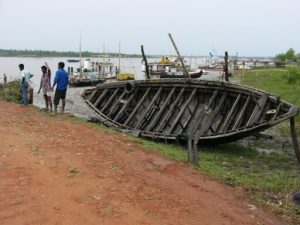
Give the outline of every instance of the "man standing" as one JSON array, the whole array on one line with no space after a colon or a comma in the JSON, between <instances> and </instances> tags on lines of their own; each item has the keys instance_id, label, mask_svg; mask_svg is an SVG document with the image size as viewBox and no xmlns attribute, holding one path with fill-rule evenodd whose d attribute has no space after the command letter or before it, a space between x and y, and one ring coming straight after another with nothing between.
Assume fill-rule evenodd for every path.
<instances>
[{"instance_id":1,"label":"man standing","mask_svg":"<svg viewBox=\"0 0 300 225\"><path fill-rule=\"evenodd\" d=\"M58 65L58 70L56 73L52 89L53 90L56 84L58 84L57 85L54 97L54 113L51 115L56 115L57 113L57 107L59 103L60 99L62 99L62 108L61 113L64 113L65 105L65 100L67 88L67 86L69 83L69 76L67 72L64 69L65 64L63 62L59 62Z\"/></svg>"},{"instance_id":2,"label":"man standing","mask_svg":"<svg viewBox=\"0 0 300 225\"><path fill-rule=\"evenodd\" d=\"M29 79L34 76L31 73L24 69L24 64L19 64L19 68L21 72L21 86L22 96L22 100L23 106L28 106L28 93Z\"/></svg>"},{"instance_id":3,"label":"man standing","mask_svg":"<svg viewBox=\"0 0 300 225\"><path fill-rule=\"evenodd\" d=\"M4 75L4 79L3 77L4 81L4 86L6 86L7 82L7 77L5 73Z\"/></svg>"}]
</instances>

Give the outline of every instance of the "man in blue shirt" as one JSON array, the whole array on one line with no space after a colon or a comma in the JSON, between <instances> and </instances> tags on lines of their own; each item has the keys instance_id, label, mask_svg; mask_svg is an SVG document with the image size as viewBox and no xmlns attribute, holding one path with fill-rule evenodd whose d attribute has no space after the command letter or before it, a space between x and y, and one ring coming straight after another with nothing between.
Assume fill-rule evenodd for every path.
<instances>
[{"instance_id":1,"label":"man in blue shirt","mask_svg":"<svg viewBox=\"0 0 300 225\"><path fill-rule=\"evenodd\" d=\"M58 71L57 71L55 76L53 85L52 90L54 89L55 85L57 85L54 97L54 113L51 115L56 115L57 113L57 107L59 103L60 99L62 99L62 111L60 112L64 113L65 105L65 99L66 95L67 87L69 83L69 76L67 72L64 69L65 64L63 62L59 62L58 65Z\"/></svg>"}]
</instances>

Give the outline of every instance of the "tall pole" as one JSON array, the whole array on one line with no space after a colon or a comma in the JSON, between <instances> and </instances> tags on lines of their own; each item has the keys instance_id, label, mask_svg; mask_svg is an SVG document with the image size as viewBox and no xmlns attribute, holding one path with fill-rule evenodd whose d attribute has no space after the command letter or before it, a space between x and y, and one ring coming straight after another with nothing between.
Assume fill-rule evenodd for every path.
<instances>
[{"instance_id":1,"label":"tall pole","mask_svg":"<svg viewBox=\"0 0 300 225\"><path fill-rule=\"evenodd\" d=\"M80 78L82 75L82 59L81 46L81 33L80 36L80 44L79 48L80 54Z\"/></svg>"},{"instance_id":2,"label":"tall pole","mask_svg":"<svg viewBox=\"0 0 300 225\"><path fill-rule=\"evenodd\" d=\"M148 65L147 59L145 55L143 45L141 45L141 50L144 62L145 62L145 68L146 72L145 70L146 74L146 79L150 79L150 75Z\"/></svg>"},{"instance_id":3,"label":"tall pole","mask_svg":"<svg viewBox=\"0 0 300 225\"><path fill-rule=\"evenodd\" d=\"M175 49L181 63L183 68L184 73L188 78L192 78L191 77L187 71L182 58L176 45L173 39L171 34L170 33L168 34L171 41Z\"/></svg>"},{"instance_id":4,"label":"tall pole","mask_svg":"<svg viewBox=\"0 0 300 225\"><path fill-rule=\"evenodd\" d=\"M119 75L121 72L121 44L119 40L119 59L118 64L119 70L118 68Z\"/></svg>"},{"instance_id":5,"label":"tall pole","mask_svg":"<svg viewBox=\"0 0 300 225\"><path fill-rule=\"evenodd\" d=\"M227 82L229 82L229 78L228 63L228 53L229 52L225 51L225 57L224 58L225 62L224 66L225 80Z\"/></svg>"}]
</instances>

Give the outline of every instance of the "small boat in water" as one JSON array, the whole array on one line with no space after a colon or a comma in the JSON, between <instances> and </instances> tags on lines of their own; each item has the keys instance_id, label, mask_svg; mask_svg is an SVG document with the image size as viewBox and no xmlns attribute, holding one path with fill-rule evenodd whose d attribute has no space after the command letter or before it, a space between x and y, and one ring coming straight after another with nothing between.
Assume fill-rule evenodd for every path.
<instances>
[{"instance_id":1,"label":"small boat in water","mask_svg":"<svg viewBox=\"0 0 300 225\"><path fill-rule=\"evenodd\" d=\"M80 61L80 59L68 59L67 62L71 63L75 63Z\"/></svg>"}]
</instances>

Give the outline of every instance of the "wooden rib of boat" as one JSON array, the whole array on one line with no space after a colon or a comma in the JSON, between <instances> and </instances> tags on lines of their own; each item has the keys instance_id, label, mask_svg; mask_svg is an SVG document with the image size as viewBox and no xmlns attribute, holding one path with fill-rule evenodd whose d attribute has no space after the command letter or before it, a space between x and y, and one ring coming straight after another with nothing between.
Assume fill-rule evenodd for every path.
<instances>
[{"instance_id":1,"label":"wooden rib of boat","mask_svg":"<svg viewBox=\"0 0 300 225\"><path fill-rule=\"evenodd\" d=\"M297 115L299 111L297 107L282 100L278 97L270 93L244 86L234 84L215 81L170 79L163 79L161 80L152 80L129 82L118 82L98 85L96 88L86 90L81 94L85 101L94 111L98 113L101 121L106 125L120 129L134 132L141 136L155 139L184 140L192 139L195 143L223 143L232 141L249 136L269 128L281 122Z\"/></svg>"}]
</instances>

